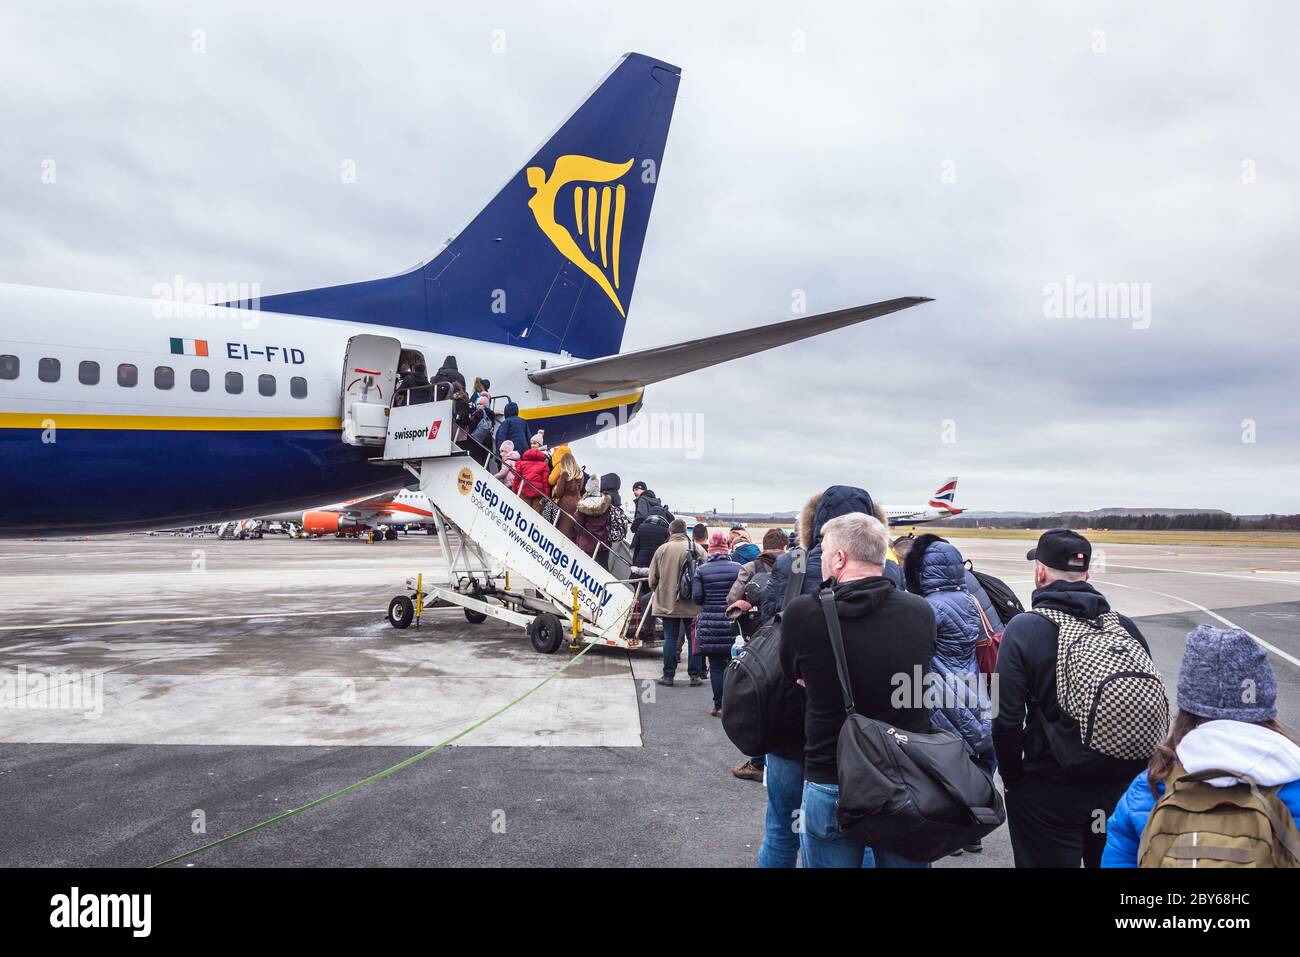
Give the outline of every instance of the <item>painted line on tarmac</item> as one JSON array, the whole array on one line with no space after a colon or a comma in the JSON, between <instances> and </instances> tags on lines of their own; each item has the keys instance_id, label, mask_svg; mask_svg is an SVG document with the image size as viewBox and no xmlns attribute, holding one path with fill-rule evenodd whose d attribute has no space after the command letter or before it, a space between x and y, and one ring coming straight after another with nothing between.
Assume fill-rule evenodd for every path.
<instances>
[{"instance_id":1,"label":"painted line on tarmac","mask_svg":"<svg viewBox=\"0 0 1300 957\"><path fill-rule=\"evenodd\" d=\"M0 632L120 626L126 625L185 623L195 623L236 620L259 620L310 617L387 614L387 607L378 609L328 610L297 612L265 613L242 615L225 615L134 619L57 623L46 623L0 626ZM454 611L459 609L425 609L424 615L435 611Z\"/></svg>"},{"instance_id":2,"label":"painted line on tarmac","mask_svg":"<svg viewBox=\"0 0 1300 957\"><path fill-rule=\"evenodd\" d=\"M1141 591L1176 601L1184 603L1215 619L1230 628L1239 630L1245 633L1261 646L1294 665L1300 669L1300 659L1288 653L1266 641L1223 616L1198 603L1182 597L1137 586L1124 584L1110 580L1096 579L1099 583L1109 587L1121 587Z\"/></svg>"},{"instance_id":3,"label":"painted line on tarmac","mask_svg":"<svg viewBox=\"0 0 1300 957\"><path fill-rule=\"evenodd\" d=\"M1105 562L1107 568L1130 570L1144 570L1174 574L1224 578L1250 582L1263 582L1271 584L1292 585L1300 586L1300 579L1286 579L1262 578L1257 575L1245 575L1192 570L1131 565ZM981 562L999 562L1013 564L1021 564L1026 560L1010 558L995 558L985 557L980 559ZM1290 572L1282 572L1282 574L1297 574Z\"/></svg>"},{"instance_id":4,"label":"painted line on tarmac","mask_svg":"<svg viewBox=\"0 0 1300 957\"><path fill-rule=\"evenodd\" d=\"M1186 604L1221 622L1230 628L1241 630L1260 645L1300 669L1300 659L1262 639L1248 630L1200 604L1180 596L1132 585L1097 578L1092 579L1107 586L1121 587L1140 591ZM1196 574L1220 577L1240 578L1247 581L1266 582L1280 584L1300 584L1300 582L1285 582L1274 579L1263 579L1217 573L1170 569L1158 569L1152 568L1145 570L1166 571L1177 574ZM1108 568L1142 569L1142 566L1130 566L1107 563ZM994 561L1012 562L1016 559L990 559Z\"/></svg>"}]
</instances>

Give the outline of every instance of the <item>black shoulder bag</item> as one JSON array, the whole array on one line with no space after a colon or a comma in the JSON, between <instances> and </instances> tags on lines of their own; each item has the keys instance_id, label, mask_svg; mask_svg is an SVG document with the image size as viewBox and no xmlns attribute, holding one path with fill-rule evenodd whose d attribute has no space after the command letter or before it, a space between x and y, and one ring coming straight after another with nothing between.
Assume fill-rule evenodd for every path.
<instances>
[{"instance_id":1,"label":"black shoulder bag","mask_svg":"<svg viewBox=\"0 0 1300 957\"><path fill-rule=\"evenodd\" d=\"M836 745L840 793L836 816L844 834L875 849L888 850L909 860L932 862L978 841L1005 821L1005 807L989 772L970 755L960 737L946 730L923 733L901 730L855 712L841 629L833 592L823 588L818 594L834 654L846 712Z\"/></svg>"}]
</instances>

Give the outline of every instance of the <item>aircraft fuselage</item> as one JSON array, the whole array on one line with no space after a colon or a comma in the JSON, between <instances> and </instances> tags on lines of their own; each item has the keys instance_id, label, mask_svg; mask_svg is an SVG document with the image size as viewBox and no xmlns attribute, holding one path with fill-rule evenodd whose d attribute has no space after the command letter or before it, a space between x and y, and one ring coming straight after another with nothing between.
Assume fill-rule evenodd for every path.
<instances>
[{"instance_id":1,"label":"aircraft fuselage","mask_svg":"<svg viewBox=\"0 0 1300 957\"><path fill-rule=\"evenodd\" d=\"M0 501L4 502L0 536L120 531L204 523L301 508L387 491L402 483L395 470L369 464L377 449L347 445L340 439L343 368L348 339L357 334L388 335L422 355L431 376L447 355L455 355L470 385L476 375L491 379L493 396L513 398L531 430L543 428L549 445L595 434L609 421L602 413L633 415L640 406L641 391L592 398L545 392L527 379L528 364L564 361L552 353L408 329L282 314L0 284Z\"/></svg>"}]
</instances>

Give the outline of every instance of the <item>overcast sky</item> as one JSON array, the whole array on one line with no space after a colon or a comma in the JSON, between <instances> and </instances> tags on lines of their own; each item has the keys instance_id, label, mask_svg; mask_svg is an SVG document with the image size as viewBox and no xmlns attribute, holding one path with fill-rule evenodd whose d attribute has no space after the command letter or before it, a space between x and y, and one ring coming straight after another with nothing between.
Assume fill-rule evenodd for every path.
<instances>
[{"instance_id":1,"label":"overcast sky","mask_svg":"<svg viewBox=\"0 0 1300 957\"><path fill-rule=\"evenodd\" d=\"M958 503L975 509L1082 509L1106 506L1220 507L1239 512L1300 511L1297 317L1300 243L1299 10L1279 3L1128 3L604 4L95 4L39 3L0 9L0 281L144 296L179 273L191 281L258 282L264 294L388 275L429 257L514 171L625 50L635 50L679 64L684 73L623 348L638 348L788 318L798 289L812 313L905 295L934 296L934 303L650 388L644 413L703 413L701 457L676 449L575 448L588 467L646 481L673 507L786 511L829 483L863 484L890 507L921 506L945 475L961 476ZM1112 318L1053 317L1045 288L1134 282L1147 311ZM357 183L342 183L340 164L355 160ZM53 159L58 181L42 184L43 162Z\"/></svg>"}]
</instances>

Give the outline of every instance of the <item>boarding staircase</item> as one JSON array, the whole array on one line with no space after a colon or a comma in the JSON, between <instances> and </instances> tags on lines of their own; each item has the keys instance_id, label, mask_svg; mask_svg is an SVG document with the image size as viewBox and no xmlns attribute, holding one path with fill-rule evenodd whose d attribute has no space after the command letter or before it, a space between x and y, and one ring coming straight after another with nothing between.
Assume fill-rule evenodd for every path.
<instances>
[{"instance_id":1,"label":"boarding staircase","mask_svg":"<svg viewBox=\"0 0 1300 957\"><path fill-rule=\"evenodd\" d=\"M623 647L639 647L637 636L627 636L627 623L638 594L630 581L619 580L457 444L451 400L389 408L379 464L400 464L416 477L435 511L435 525L446 565L446 581L421 582L422 593L446 603L461 605L476 615L489 615L532 628L534 619L548 613L561 621L573 642L583 641ZM461 432L460 441L467 445L473 442ZM455 532L458 540L453 548L449 532ZM534 587L521 589L521 578Z\"/></svg>"}]
</instances>

